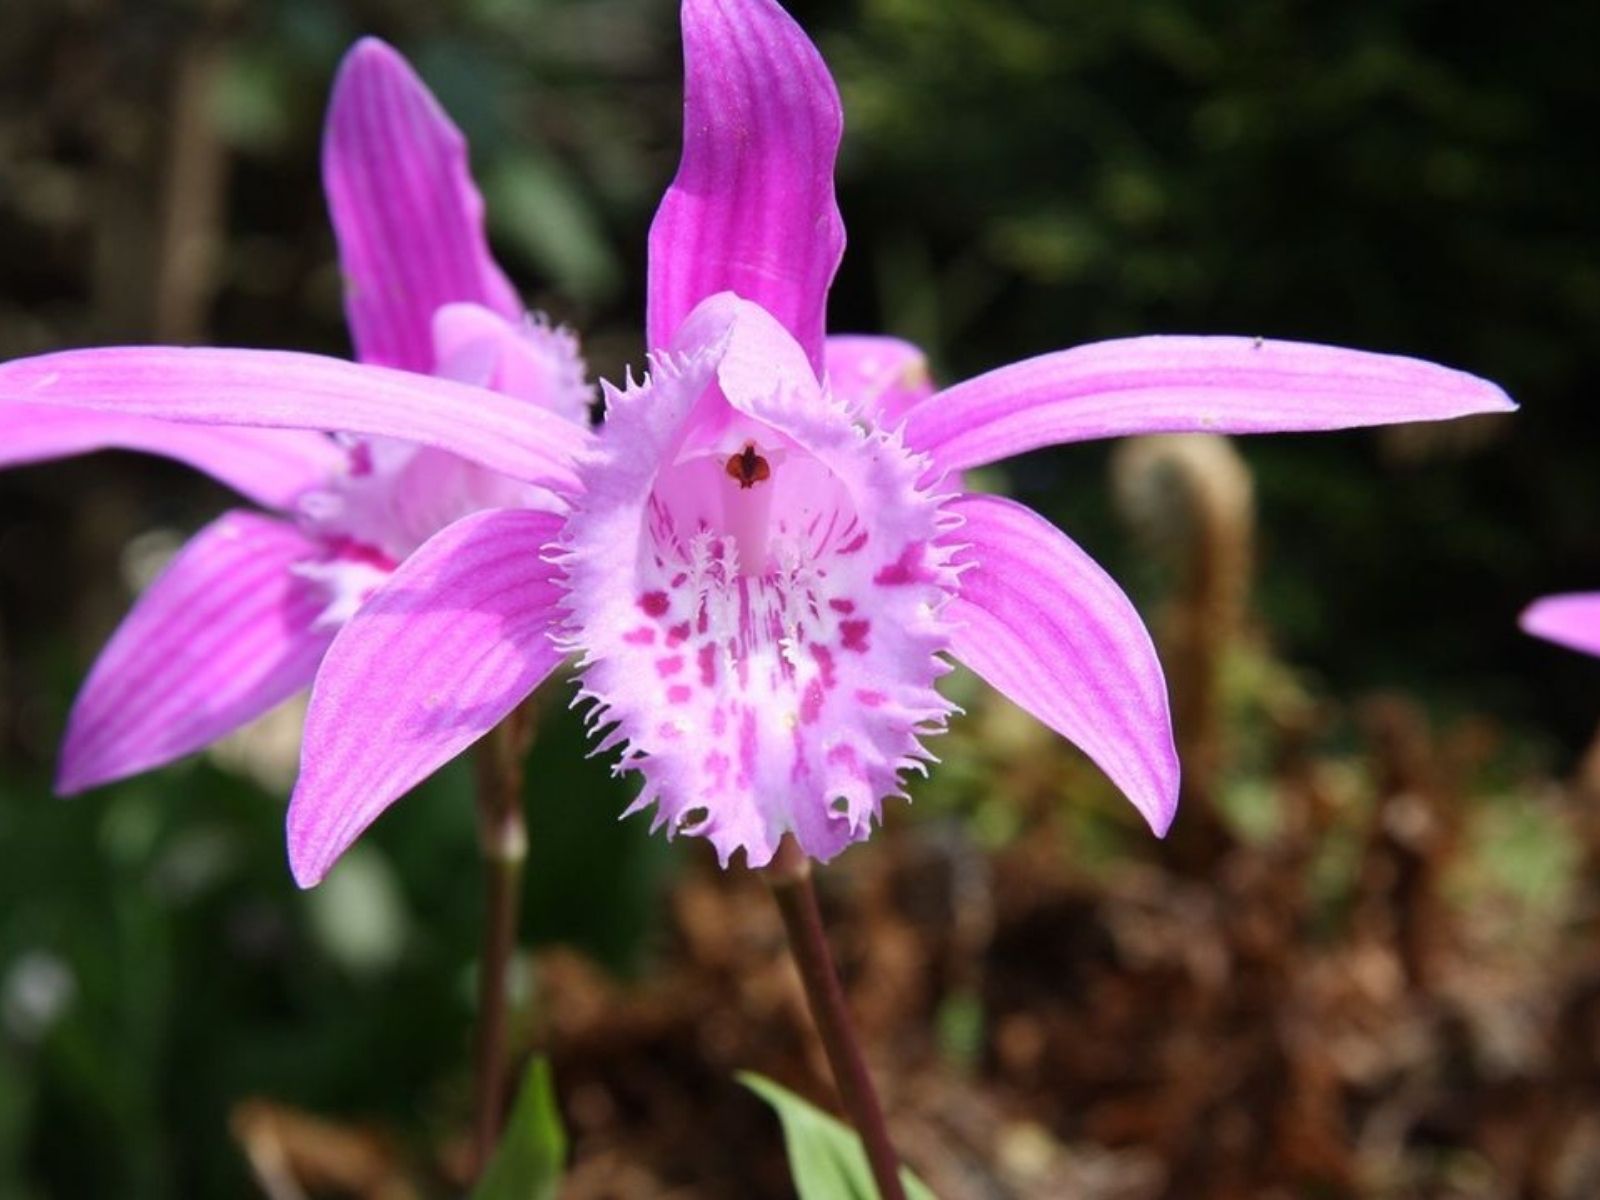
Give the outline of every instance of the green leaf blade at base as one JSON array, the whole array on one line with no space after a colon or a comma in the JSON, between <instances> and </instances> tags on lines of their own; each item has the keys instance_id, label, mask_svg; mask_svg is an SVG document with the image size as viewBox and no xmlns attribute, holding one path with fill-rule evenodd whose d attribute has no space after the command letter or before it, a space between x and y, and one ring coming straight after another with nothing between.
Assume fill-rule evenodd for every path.
<instances>
[{"instance_id":1,"label":"green leaf blade at base","mask_svg":"<svg viewBox=\"0 0 1600 1200\"><path fill-rule=\"evenodd\" d=\"M799 1200L881 1200L860 1138L854 1131L788 1090L754 1072L740 1072L738 1080L777 1111L783 1130L793 1179ZM934 1193L905 1167L901 1167L901 1179L909 1200L936 1200Z\"/></svg>"},{"instance_id":2,"label":"green leaf blade at base","mask_svg":"<svg viewBox=\"0 0 1600 1200\"><path fill-rule=\"evenodd\" d=\"M557 1200L568 1144L557 1106L549 1061L536 1057L529 1065L519 1094L496 1151L471 1196L471 1200Z\"/></svg>"}]
</instances>

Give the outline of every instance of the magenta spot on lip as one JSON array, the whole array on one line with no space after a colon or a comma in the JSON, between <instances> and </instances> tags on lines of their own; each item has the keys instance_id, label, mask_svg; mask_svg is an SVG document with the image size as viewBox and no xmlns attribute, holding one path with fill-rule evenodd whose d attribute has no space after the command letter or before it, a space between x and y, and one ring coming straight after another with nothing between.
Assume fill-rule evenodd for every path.
<instances>
[{"instance_id":1,"label":"magenta spot on lip","mask_svg":"<svg viewBox=\"0 0 1600 1200\"><path fill-rule=\"evenodd\" d=\"M907 544L896 561L880 570L874 577L874 583L884 586L904 586L914 583L930 581L933 577L924 566L925 542L914 541Z\"/></svg>"},{"instance_id":2,"label":"magenta spot on lip","mask_svg":"<svg viewBox=\"0 0 1600 1200\"><path fill-rule=\"evenodd\" d=\"M675 589L681 587L687 582L688 578L687 573L680 572L671 580L671 587Z\"/></svg>"},{"instance_id":3,"label":"magenta spot on lip","mask_svg":"<svg viewBox=\"0 0 1600 1200\"><path fill-rule=\"evenodd\" d=\"M370 444L364 441L358 441L348 446L348 465L351 475L358 477L366 476L372 474L374 470L374 466Z\"/></svg>"},{"instance_id":4,"label":"magenta spot on lip","mask_svg":"<svg viewBox=\"0 0 1600 1200\"><path fill-rule=\"evenodd\" d=\"M697 653L697 662L699 670L700 680L703 686L710 687L714 685L716 677L715 658L715 646L708 643L700 647Z\"/></svg>"},{"instance_id":5,"label":"magenta spot on lip","mask_svg":"<svg viewBox=\"0 0 1600 1200\"><path fill-rule=\"evenodd\" d=\"M664 679L682 670L684 663L684 656L675 654L657 660L656 667L659 675Z\"/></svg>"},{"instance_id":6,"label":"magenta spot on lip","mask_svg":"<svg viewBox=\"0 0 1600 1200\"><path fill-rule=\"evenodd\" d=\"M376 548L350 538L335 538L326 543L334 558L376 567L382 570L391 572L398 568L398 561Z\"/></svg>"},{"instance_id":7,"label":"magenta spot on lip","mask_svg":"<svg viewBox=\"0 0 1600 1200\"><path fill-rule=\"evenodd\" d=\"M755 717L754 710L746 706L741 713L739 739L740 771L746 782L754 778L756 766L757 740Z\"/></svg>"},{"instance_id":8,"label":"magenta spot on lip","mask_svg":"<svg viewBox=\"0 0 1600 1200\"><path fill-rule=\"evenodd\" d=\"M672 626L668 628L666 644L670 648L674 648L686 641L690 635L690 623L686 621Z\"/></svg>"},{"instance_id":9,"label":"magenta spot on lip","mask_svg":"<svg viewBox=\"0 0 1600 1200\"><path fill-rule=\"evenodd\" d=\"M849 555L860 551L867 543L869 539L868 531L863 531L854 538L839 548L838 553L842 555Z\"/></svg>"},{"instance_id":10,"label":"magenta spot on lip","mask_svg":"<svg viewBox=\"0 0 1600 1200\"><path fill-rule=\"evenodd\" d=\"M863 689L856 692L856 698L859 703L868 708L874 708L881 707L888 699L884 693L874 690Z\"/></svg>"},{"instance_id":11,"label":"magenta spot on lip","mask_svg":"<svg viewBox=\"0 0 1600 1200\"><path fill-rule=\"evenodd\" d=\"M807 686L803 695L800 713L800 718L803 724L814 724L820 716L824 698L823 686L819 680L813 679Z\"/></svg>"},{"instance_id":12,"label":"magenta spot on lip","mask_svg":"<svg viewBox=\"0 0 1600 1200\"><path fill-rule=\"evenodd\" d=\"M672 741L679 740L682 736L682 731L674 722L663 722L658 727L657 733L662 739Z\"/></svg>"},{"instance_id":13,"label":"magenta spot on lip","mask_svg":"<svg viewBox=\"0 0 1600 1200\"><path fill-rule=\"evenodd\" d=\"M692 690L688 685L678 684L668 688L667 697L670 703L677 704L686 704L692 698Z\"/></svg>"},{"instance_id":14,"label":"magenta spot on lip","mask_svg":"<svg viewBox=\"0 0 1600 1200\"><path fill-rule=\"evenodd\" d=\"M716 790L722 790L725 786L725 779L730 763L728 757L720 751L712 751L704 761L705 768L708 774L714 778Z\"/></svg>"},{"instance_id":15,"label":"magenta spot on lip","mask_svg":"<svg viewBox=\"0 0 1600 1200\"><path fill-rule=\"evenodd\" d=\"M631 645L646 646L654 644L656 632L652 627L638 627L623 634L623 641Z\"/></svg>"},{"instance_id":16,"label":"magenta spot on lip","mask_svg":"<svg viewBox=\"0 0 1600 1200\"><path fill-rule=\"evenodd\" d=\"M831 651L826 647L819 644L812 644L810 648L811 653L819 668L821 684L826 689L833 689L837 683L835 664Z\"/></svg>"},{"instance_id":17,"label":"magenta spot on lip","mask_svg":"<svg viewBox=\"0 0 1600 1200\"><path fill-rule=\"evenodd\" d=\"M854 602L848 599L830 599L829 606L833 611L843 614L849 614L855 612L855 606Z\"/></svg>"},{"instance_id":18,"label":"magenta spot on lip","mask_svg":"<svg viewBox=\"0 0 1600 1200\"><path fill-rule=\"evenodd\" d=\"M703 634L707 632L709 621L709 615L708 611L705 607L701 607L697 619L695 628L698 633Z\"/></svg>"},{"instance_id":19,"label":"magenta spot on lip","mask_svg":"<svg viewBox=\"0 0 1600 1200\"><path fill-rule=\"evenodd\" d=\"M828 751L826 761L832 765L854 768L857 761L857 757L854 747L848 744L842 743Z\"/></svg>"},{"instance_id":20,"label":"magenta spot on lip","mask_svg":"<svg viewBox=\"0 0 1600 1200\"><path fill-rule=\"evenodd\" d=\"M791 781L797 783L803 782L811 777L812 773L811 766L806 753L806 742L799 729L795 729L791 734L794 756L790 774Z\"/></svg>"},{"instance_id":21,"label":"magenta spot on lip","mask_svg":"<svg viewBox=\"0 0 1600 1200\"><path fill-rule=\"evenodd\" d=\"M841 645L843 649L859 653L866 653L870 648L867 638L871 625L870 619L854 619L840 622Z\"/></svg>"},{"instance_id":22,"label":"magenta spot on lip","mask_svg":"<svg viewBox=\"0 0 1600 1200\"><path fill-rule=\"evenodd\" d=\"M666 592L660 591L653 591L640 596L639 607L649 616L659 618L665 615L670 607L670 600Z\"/></svg>"}]
</instances>

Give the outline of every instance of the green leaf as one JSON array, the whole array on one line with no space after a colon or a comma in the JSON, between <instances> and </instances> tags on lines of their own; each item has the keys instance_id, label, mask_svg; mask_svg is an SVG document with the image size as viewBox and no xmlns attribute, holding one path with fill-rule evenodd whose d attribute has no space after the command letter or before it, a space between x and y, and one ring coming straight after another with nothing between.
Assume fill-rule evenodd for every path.
<instances>
[{"instance_id":1,"label":"green leaf","mask_svg":"<svg viewBox=\"0 0 1600 1200\"><path fill-rule=\"evenodd\" d=\"M550 1067L544 1058L535 1058L529 1065L519 1096L496 1151L472 1195L471 1200L556 1200L568 1143L558 1112Z\"/></svg>"},{"instance_id":2,"label":"green leaf","mask_svg":"<svg viewBox=\"0 0 1600 1200\"><path fill-rule=\"evenodd\" d=\"M741 1082L776 1109L784 1130L786 1147L799 1200L881 1200L861 1140L855 1132L790 1091L757 1074L747 1071L738 1075ZM900 1175L909 1200L937 1200L932 1191L903 1166Z\"/></svg>"}]
</instances>

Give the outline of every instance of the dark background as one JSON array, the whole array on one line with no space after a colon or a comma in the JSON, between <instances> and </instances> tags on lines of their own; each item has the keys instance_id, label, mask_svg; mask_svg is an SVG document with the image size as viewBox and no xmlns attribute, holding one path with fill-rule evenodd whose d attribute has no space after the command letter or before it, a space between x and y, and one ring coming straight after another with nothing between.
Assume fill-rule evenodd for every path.
<instances>
[{"instance_id":1,"label":"dark background","mask_svg":"<svg viewBox=\"0 0 1600 1200\"><path fill-rule=\"evenodd\" d=\"M1600 443L1592 411L1600 367L1599 8L1589 5L998 0L795 2L839 79L848 121L839 192L851 242L831 307L833 329L893 332L920 342L946 381L1078 341L1148 332L1230 332L1321 341L1429 357L1499 381L1524 407L1514 418L1342 435L1253 439L1143 507L1113 501L1113 477L1139 494L1139 468L1094 445L1037 453L988 477L1063 524L1131 588L1163 633L1197 792L1167 847L1149 845L1091 769L962 680L969 721L938 748L948 762L888 833L838 868L837 916L867 930L898 913L930 965L892 1022L906 1111L946 1094L994 1109L990 1134L971 1134L973 1191L934 1161L919 1164L947 1195L1591 1195L1528 1173L1595 1152L1578 1134L1533 1153L1538 1130L1591 1128L1594 1078L1560 1052L1582 1020L1590 843L1580 757L1600 711L1600 665L1523 637L1515 614L1541 592L1600 588ZM281 799L294 754L265 739L65 804L47 798L56 742L74 688L152 561L229 501L219 488L163 462L105 455L0 476L0 1196L243 1194L251 1096L376 1131L374 1155L425 1190L444 1188L462 1117L478 895L465 770L451 769L383 822L355 862L316 894L295 893L282 862ZM151 340L349 351L316 164L321 113L338 56L364 32L399 45L469 135L500 259L529 301L582 330L593 372L612 380L641 360L645 229L678 155L681 81L674 6L666 0L207 3L8 0L0 8L0 358L74 345ZM827 1099L788 1021L706 1050L703 997L646 1037L630 1004L735 986L711 968L691 915L750 884L711 872L703 845L670 848L613 819L626 797L553 714L530 773L533 863L525 926L546 951L529 960L525 1046L551 1044L582 1163L611 1163L573 1195L782 1195L749 1164L696 1165L662 1132L691 1113L710 1142L744 1135L775 1160L777 1136L722 1069L757 1065ZM1296 997L1357 953L1387 954L1404 980L1386 1022L1428 1029L1428 1097L1375 1152L1369 1122L1406 1080L1342 1075L1307 1101L1297 1037ZM1170 934L1196 889L1229 967L1198 1003L1108 1031L1083 987L1091 963L1128 1013L1183 992L1115 935L1132 910ZM1041 843L1054 849L1026 898L987 886L988 934L957 954L915 920L896 881L924 880L929 845L1012 879ZM1004 1132L1021 1126L1066 1156L1146 1154L1157 1173L1118 1192L1006 1174ZM1475 970L1533 989L1494 1003L1535 1046L1500 1075L1458 995L1497 993ZM1186 1027L1201 1046L1249 1026L1275 1040L1201 1066L1148 1049ZM1239 1063L1236 1098L1175 1099L1172 1081ZM562 1023L582 989L620 989L589 1043ZM1336 1168L1278 1128L1297 1104L1344 1157ZM1122 1068L1089 1065L1055 1048L1086 1037L1130 1040ZM1514 1109L1507 1078L1536 1110L1510 1134L1482 1129L1478 1109ZM1292 917L1268 953L1241 930L1252 907ZM1214 529L1204 497L1244 479L1254 496ZM1010 1011L1043 1030L1037 1063L1007 1042ZM845 934L865 979L879 942ZM763 1029L747 995L726 1016Z\"/></svg>"}]
</instances>

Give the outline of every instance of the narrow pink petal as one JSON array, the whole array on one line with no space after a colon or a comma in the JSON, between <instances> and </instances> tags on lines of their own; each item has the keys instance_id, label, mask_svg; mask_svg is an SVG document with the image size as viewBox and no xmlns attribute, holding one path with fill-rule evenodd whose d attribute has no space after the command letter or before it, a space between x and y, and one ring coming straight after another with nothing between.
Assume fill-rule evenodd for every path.
<instances>
[{"instance_id":1,"label":"narrow pink petal","mask_svg":"<svg viewBox=\"0 0 1600 1200\"><path fill-rule=\"evenodd\" d=\"M727 289L768 309L803 346L815 372L822 368L826 296L843 251L844 230L834 197L833 172L843 125L838 93L817 49L774 0L683 0L682 13L686 76L683 159L652 225L649 244L648 342L653 349L668 346L683 319L705 298Z\"/></svg>"},{"instance_id":2,"label":"narrow pink petal","mask_svg":"<svg viewBox=\"0 0 1600 1200\"><path fill-rule=\"evenodd\" d=\"M439 307L458 300L479 304L509 319L521 317L521 303L491 256L484 233L484 205L470 175L465 139L402 56L382 42L368 37L355 45L341 64L330 103L323 148L324 181L346 283L346 309L358 356L363 361L426 373L434 370L431 319Z\"/></svg>"},{"instance_id":3,"label":"narrow pink petal","mask_svg":"<svg viewBox=\"0 0 1600 1200\"><path fill-rule=\"evenodd\" d=\"M201 470L267 508L287 509L302 492L322 485L343 466L344 455L331 439L319 434L292 430L255 430L187 425L75 408L15 403L0 405L0 468L111 449L140 451L166 456Z\"/></svg>"},{"instance_id":4,"label":"narrow pink petal","mask_svg":"<svg viewBox=\"0 0 1600 1200\"><path fill-rule=\"evenodd\" d=\"M963 470L1048 445L1142 433L1315 431L1452 418L1474 413L1509 411L1515 407L1500 388L1474 376L1416 359L1295 342L1233 337L1154 336L1101 342L1033 358L998 369L937 394L910 411L906 427L908 445L930 454L946 470Z\"/></svg>"},{"instance_id":5,"label":"narrow pink petal","mask_svg":"<svg viewBox=\"0 0 1600 1200\"><path fill-rule=\"evenodd\" d=\"M69 351L0 363L0 403L43 403L193 423L320 430L393 437L449 451L510 476L560 492L571 491L576 481L572 459L590 444L590 434L573 423L533 405L466 384L321 356L283 351L145 346Z\"/></svg>"},{"instance_id":6,"label":"narrow pink petal","mask_svg":"<svg viewBox=\"0 0 1600 1200\"><path fill-rule=\"evenodd\" d=\"M831 392L878 427L896 428L913 406L932 395L934 388L926 355L912 343L893 337L851 335L829 337L825 344L825 371Z\"/></svg>"},{"instance_id":7,"label":"narrow pink petal","mask_svg":"<svg viewBox=\"0 0 1600 1200\"><path fill-rule=\"evenodd\" d=\"M1165 833L1176 811L1179 772L1162 670L1142 620L1122 590L1086 553L1033 511L1000 497L967 495L945 506L966 521L957 533L971 548L957 557L972 564L961 577L959 599L950 606L953 655L1006 696L1081 748L1133 802L1159 836Z\"/></svg>"},{"instance_id":8,"label":"narrow pink petal","mask_svg":"<svg viewBox=\"0 0 1600 1200\"><path fill-rule=\"evenodd\" d=\"M1521 627L1528 633L1560 645L1600 657L1600 593L1551 595L1536 601L1525 610L1520 619Z\"/></svg>"},{"instance_id":9,"label":"narrow pink petal","mask_svg":"<svg viewBox=\"0 0 1600 1200\"><path fill-rule=\"evenodd\" d=\"M360 834L400 796L479 739L529 694L562 660L547 634L561 594L542 552L560 531L560 518L529 510L489 510L470 515L436 535L401 566L339 633L318 674L307 718L301 772L288 815L289 854L295 878L304 888L316 884Z\"/></svg>"},{"instance_id":10,"label":"narrow pink petal","mask_svg":"<svg viewBox=\"0 0 1600 1200\"><path fill-rule=\"evenodd\" d=\"M331 636L311 629L324 602L320 592L292 573L295 565L318 555L319 548L288 523L250 513L229 512L198 533L143 595L102 652L71 712L62 757L57 790L70 794L164 764L200 748L268 710L309 684Z\"/></svg>"}]
</instances>

